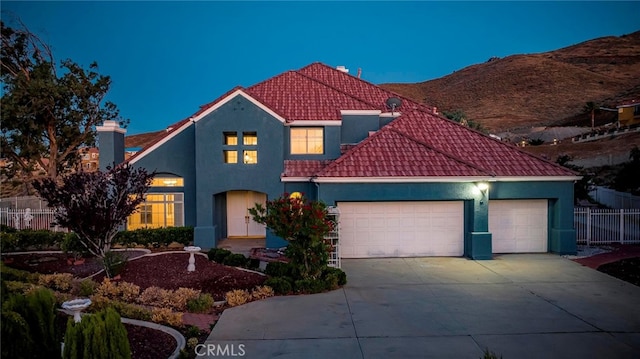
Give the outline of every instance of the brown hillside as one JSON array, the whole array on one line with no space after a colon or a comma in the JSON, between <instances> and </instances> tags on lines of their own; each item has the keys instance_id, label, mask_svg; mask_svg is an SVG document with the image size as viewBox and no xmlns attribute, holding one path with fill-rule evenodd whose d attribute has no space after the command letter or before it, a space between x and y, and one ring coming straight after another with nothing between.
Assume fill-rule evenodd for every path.
<instances>
[{"instance_id":1,"label":"brown hillside","mask_svg":"<svg viewBox=\"0 0 640 359\"><path fill-rule=\"evenodd\" d=\"M557 125L570 121L574 124L578 122L589 121L589 117L581 113L587 101L593 101L603 106L613 107L622 101L640 98L640 31L619 37L604 37L550 52L526 55L515 55L470 66L441 78L414 84L381 84L382 87L444 110L462 109L470 119L476 120L494 131L534 126Z\"/></svg>"}]
</instances>

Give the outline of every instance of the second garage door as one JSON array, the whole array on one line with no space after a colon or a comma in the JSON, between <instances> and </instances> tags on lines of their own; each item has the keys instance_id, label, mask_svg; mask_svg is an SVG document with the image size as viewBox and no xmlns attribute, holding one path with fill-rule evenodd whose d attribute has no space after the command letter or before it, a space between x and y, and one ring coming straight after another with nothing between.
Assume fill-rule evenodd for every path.
<instances>
[{"instance_id":1,"label":"second garage door","mask_svg":"<svg viewBox=\"0 0 640 359\"><path fill-rule=\"evenodd\" d=\"M463 236L464 221L463 202L339 202L338 207L340 211L340 253L343 258L393 257L432 256L461 256L463 252Z\"/></svg>"},{"instance_id":2,"label":"second garage door","mask_svg":"<svg viewBox=\"0 0 640 359\"><path fill-rule=\"evenodd\" d=\"M547 226L548 218L548 208L547 200L491 200L489 203L489 230L492 234L492 249L493 253L518 253L547 252L548 232Z\"/></svg>"}]
</instances>

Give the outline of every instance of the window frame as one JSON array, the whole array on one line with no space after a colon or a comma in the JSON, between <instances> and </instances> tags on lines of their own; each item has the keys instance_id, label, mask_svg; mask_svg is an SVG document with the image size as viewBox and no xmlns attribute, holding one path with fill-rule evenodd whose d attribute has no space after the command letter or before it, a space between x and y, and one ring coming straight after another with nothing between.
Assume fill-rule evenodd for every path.
<instances>
[{"instance_id":1,"label":"window frame","mask_svg":"<svg viewBox=\"0 0 640 359\"><path fill-rule=\"evenodd\" d=\"M289 142L290 151L289 151L291 155L323 155L325 152L325 142L324 144L325 128L323 127L308 127L291 127L290 130ZM294 152L294 139L298 139L294 137L294 131L305 131L304 141L305 147L305 152ZM310 140L309 131L320 131L320 152L310 151Z\"/></svg>"}]
</instances>

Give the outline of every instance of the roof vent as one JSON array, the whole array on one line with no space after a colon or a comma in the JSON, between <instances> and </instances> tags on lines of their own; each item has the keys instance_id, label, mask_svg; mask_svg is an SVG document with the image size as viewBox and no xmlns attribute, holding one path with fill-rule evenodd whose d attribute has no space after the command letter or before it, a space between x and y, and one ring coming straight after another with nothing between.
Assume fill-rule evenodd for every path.
<instances>
[{"instance_id":1,"label":"roof vent","mask_svg":"<svg viewBox=\"0 0 640 359\"><path fill-rule=\"evenodd\" d=\"M336 67L336 69L342 72L347 73L349 72L349 68L348 70L345 66L340 65Z\"/></svg>"}]
</instances>

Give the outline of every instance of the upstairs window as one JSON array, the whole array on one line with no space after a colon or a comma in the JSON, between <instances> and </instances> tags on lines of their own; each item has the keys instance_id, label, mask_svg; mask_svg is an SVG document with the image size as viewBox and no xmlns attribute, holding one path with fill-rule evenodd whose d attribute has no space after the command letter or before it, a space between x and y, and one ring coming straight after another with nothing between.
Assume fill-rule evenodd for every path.
<instances>
[{"instance_id":1,"label":"upstairs window","mask_svg":"<svg viewBox=\"0 0 640 359\"><path fill-rule=\"evenodd\" d=\"M290 132L291 136L291 154L323 154L323 128L306 128L302 127L298 128L291 128Z\"/></svg>"},{"instance_id":2,"label":"upstairs window","mask_svg":"<svg viewBox=\"0 0 640 359\"><path fill-rule=\"evenodd\" d=\"M238 163L238 153L237 151L225 150L223 151L224 163L233 164Z\"/></svg>"},{"instance_id":3,"label":"upstairs window","mask_svg":"<svg viewBox=\"0 0 640 359\"><path fill-rule=\"evenodd\" d=\"M253 150L245 150L243 153L243 160L245 164L257 164L257 151Z\"/></svg>"},{"instance_id":4,"label":"upstairs window","mask_svg":"<svg viewBox=\"0 0 640 359\"><path fill-rule=\"evenodd\" d=\"M258 141L256 132L243 132L243 145L249 146L253 146L257 145L257 141Z\"/></svg>"},{"instance_id":5,"label":"upstairs window","mask_svg":"<svg viewBox=\"0 0 640 359\"><path fill-rule=\"evenodd\" d=\"M238 145L238 137L236 132L224 132L224 145L233 146Z\"/></svg>"},{"instance_id":6,"label":"upstairs window","mask_svg":"<svg viewBox=\"0 0 640 359\"><path fill-rule=\"evenodd\" d=\"M183 187L184 185L184 179L180 177L154 177L151 184L151 187Z\"/></svg>"}]
</instances>

